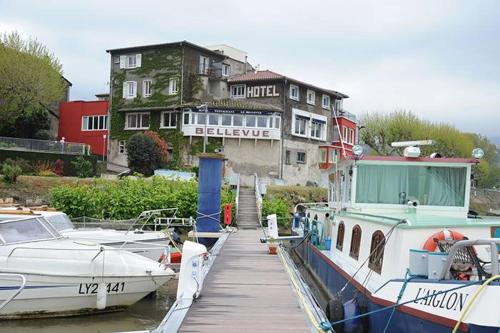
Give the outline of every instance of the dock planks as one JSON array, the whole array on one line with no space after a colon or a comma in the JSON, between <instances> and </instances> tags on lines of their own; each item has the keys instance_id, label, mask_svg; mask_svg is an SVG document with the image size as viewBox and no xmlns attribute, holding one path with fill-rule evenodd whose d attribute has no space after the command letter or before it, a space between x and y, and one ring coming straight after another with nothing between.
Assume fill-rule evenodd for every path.
<instances>
[{"instance_id":1,"label":"dock planks","mask_svg":"<svg viewBox=\"0 0 500 333\"><path fill-rule=\"evenodd\" d=\"M205 281L201 297L195 301L189 310L179 332L288 332L311 332L311 328L305 313L299 305L298 299L283 265L278 256L267 255L267 244L261 244L259 240L263 235L262 230L239 230L237 233L230 235L209 274Z\"/></svg>"}]
</instances>

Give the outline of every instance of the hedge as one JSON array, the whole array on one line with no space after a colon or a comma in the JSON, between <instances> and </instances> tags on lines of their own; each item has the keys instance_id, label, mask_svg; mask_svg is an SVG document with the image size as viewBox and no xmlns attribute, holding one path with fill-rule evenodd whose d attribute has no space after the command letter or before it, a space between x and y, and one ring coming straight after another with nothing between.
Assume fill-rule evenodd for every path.
<instances>
[{"instance_id":1,"label":"hedge","mask_svg":"<svg viewBox=\"0 0 500 333\"><path fill-rule=\"evenodd\" d=\"M64 176L78 176L74 166L71 162L75 160L77 157L81 156L92 163L93 169L93 174L96 175L97 165L97 156L91 155L82 155L60 154L48 152L38 152L30 151L14 150L10 150L0 149L0 163L2 163L8 158L12 159L21 158L33 163L47 161L54 162L59 159L64 162Z\"/></svg>"}]
</instances>

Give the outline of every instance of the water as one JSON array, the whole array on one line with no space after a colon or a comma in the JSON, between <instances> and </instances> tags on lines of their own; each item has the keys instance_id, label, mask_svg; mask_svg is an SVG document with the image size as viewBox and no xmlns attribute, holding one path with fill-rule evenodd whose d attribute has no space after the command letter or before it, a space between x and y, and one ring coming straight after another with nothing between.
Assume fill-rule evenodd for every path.
<instances>
[{"instance_id":1,"label":"water","mask_svg":"<svg viewBox=\"0 0 500 333\"><path fill-rule=\"evenodd\" d=\"M64 318L17 320L4 320L0 321L0 333L7 333L95 333L118 332L140 330L149 330L157 327L175 300L175 296L177 285L177 280L170 280L168 283L161 287L153 297L149 296L141 300L130 307L125 311Z\"/></svg>"}]
</instances>

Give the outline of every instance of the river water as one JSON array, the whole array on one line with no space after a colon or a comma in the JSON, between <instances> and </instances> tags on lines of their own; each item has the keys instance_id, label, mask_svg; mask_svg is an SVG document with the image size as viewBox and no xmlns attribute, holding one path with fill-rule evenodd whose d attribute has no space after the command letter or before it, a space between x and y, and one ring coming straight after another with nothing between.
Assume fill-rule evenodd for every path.
<instances>
[{"instance_id":1,"label":"river water","mask_svg":"<svg viewBox=\"0 0 500 333\"><path fill-rule=\"evenodd\" d=\"M130 307L125 311L64 318L42 319L14 320L0 321L0 333L7 333L101 333L146 330L156 328L163 318L175 300L177 284L177 280L171 280L166 284L157 290L156 296L148 296Z\"/></svg>"}]
</instances>

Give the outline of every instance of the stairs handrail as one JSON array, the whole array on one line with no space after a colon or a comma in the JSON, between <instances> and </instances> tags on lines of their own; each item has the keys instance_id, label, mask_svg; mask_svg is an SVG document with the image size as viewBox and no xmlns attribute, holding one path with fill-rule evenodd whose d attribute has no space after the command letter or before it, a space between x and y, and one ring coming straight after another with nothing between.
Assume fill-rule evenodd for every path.
<instances>
[{"instance_id":1,"label":"stairs handrail","mask_svg":"<svg viewBox=\"0 0 500 333\"><path fill-rule=\"evenodd\" d=\"M262 201L261 188L261 184L258 176L255 172L254 176L254 180L255 194L256 199L257 213L258 221L261 227L262 227Z\"/></svg>"}]
</instances>

